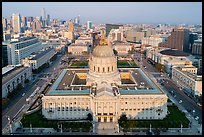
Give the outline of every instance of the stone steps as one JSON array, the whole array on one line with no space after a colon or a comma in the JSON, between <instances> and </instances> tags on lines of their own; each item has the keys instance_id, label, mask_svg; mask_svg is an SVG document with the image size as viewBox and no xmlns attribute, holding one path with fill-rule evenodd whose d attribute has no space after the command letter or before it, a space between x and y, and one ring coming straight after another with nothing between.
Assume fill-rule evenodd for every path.
<instances>
[{"instance_id":1,"label":"stone steps","mask_svg":"<svg viewBox=\"0 0 204 137\"><path fill-rule=\"evenodd\" d=\"M97 134L106 135L115 133L117 130L117 123L111 122L98 122L100 123L96 123L95 129L96 127L96 132Z\"/></svg>"}]
</instances>

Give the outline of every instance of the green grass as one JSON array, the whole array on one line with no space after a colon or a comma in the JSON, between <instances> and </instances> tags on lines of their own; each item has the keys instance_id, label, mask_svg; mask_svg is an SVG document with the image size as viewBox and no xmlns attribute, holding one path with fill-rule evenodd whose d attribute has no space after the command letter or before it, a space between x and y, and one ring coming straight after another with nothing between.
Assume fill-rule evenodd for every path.
<instances>
[{"instance_id":1,"label":"green grass","mask_svg":"<svg viewBox=\"0 0 204 137\"><path fill-rule=\"evenodd\" d=\"M118 123L120 124L120 126L124 128L124 127L131 128L144 128L144 127L148 128L150 125L151 124L153 128L180 128L182 122L183 128L187 128L189 124L189 120L185 117L185 113L181 112L177 107L178 106L168 106L168 109L170 113L167 117L162 120L127 120L127 122L123 121Z\"/></svg>"},{"instance_id":2,"label":"green grass","mask_svg":"<svg viewBox=\"0 0 204 137\"><path fill-rule=\"evenodd\" d=\"M88 65L88 61L76 61L78 62L74 61L76 62L72 62L71 67L87 67Z\"/></svg>"},{"instance_id":3,"label":"green grass","mask_svg":"<svg viewBox=\"0 0 204 137\"><path fill-rule=\"evenodd\" d=\"M136 63L133 61L119 60L118 59L117 66L120 67L126 67L133 68L131 67L135 68L133 67L138 67ZM129 63L128 64L128 62L129 62Z\"/></svg>"},{"instance_id":4,"label":"green grass","mask_svg":"<svg viewBox=\"0 0 204 137\"><path fill-rule=\"evenodd\" d=\"M87 121L81 122L77 122L77 119L74 123L72 120L72 122L67 120L67 121L50 120L48 120L41 115L41 111L38 111L34 113L29 115L24 115L22 119L21 120L23 127L25 127L29 128L31 123L32 125L32 127L39 128L53 128L57 130L59 130L58 127L58 125L62 123L63 124L63 128L68 128L77 129L81 128L85 130L85 131L89 131L90 130L92 126L91 122Z\"/></svg>"}]
</instances>

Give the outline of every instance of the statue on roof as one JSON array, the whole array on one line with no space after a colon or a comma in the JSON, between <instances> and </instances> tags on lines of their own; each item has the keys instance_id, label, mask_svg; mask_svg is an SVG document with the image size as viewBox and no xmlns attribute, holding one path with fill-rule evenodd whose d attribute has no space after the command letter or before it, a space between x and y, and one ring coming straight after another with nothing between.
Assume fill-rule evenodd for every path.
<instances>
[{"instance_id":1,"label":"statue on roof","mask_svg":"<svg viewBox=\"0 0 204 137\"><path fill-rule=\"evenodd\" d=\"M102 33L100 40L100 45L108 45L107 38L106 38L104 33Z\"/></svg>"}]
</instances>

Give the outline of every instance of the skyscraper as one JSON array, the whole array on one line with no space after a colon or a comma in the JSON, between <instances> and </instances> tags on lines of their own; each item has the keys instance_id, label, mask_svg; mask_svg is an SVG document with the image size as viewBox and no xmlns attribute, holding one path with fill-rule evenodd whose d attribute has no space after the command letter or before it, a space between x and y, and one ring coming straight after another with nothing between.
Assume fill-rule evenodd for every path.
<instances>
[{"instance_id":1,"label":"skyscraper","mask_svg":"<svg viewBox=\"0 0 204 137\"><path fill-rule=\"evenodd\" d=\"M87 30L92 29L92 22L91 21L87 21Z\"/></svg>"},{"instance_id":2,"label":"skyscraper","mask_svg":"<svg viewBox=\"0 0 204 137\"><path fill-rule=\"evenodd\" d=\"M78 15L78 25L80 25L80 15Z\"/></svg>"},{"instance_id":3,"label":"skyscraper","mask_svg":"<svg viewBox=\"0 0 204 137\"><path fill-rule=\"evenodd\" d=\"M72 20L70 20L68 24L68 31L70 32L74 32L74 26Z\"/></svg>"},{"instance_id":4,"label":"skyscraper","mask_svg":"<svg viewBox=\"0 0 204 137\"><path fill-rule=\"evenodd\" d=\"M21 18L19 13L17 14L13 14L12 17L12 22L13 32L16 33L21 33Z\"/></svg>"},{"instance_id":5,"label":"skyscraper","mask_svg":"<svg viewBox=\"0 0 204 137\"><path fill-rule=\"evenodd\" d=\"M26 27L27 25L27 18L24 16L22 16L22 27Z\"/></svg>"},{"instance_id":6,"label":"skyscraper","mask_svg":"<svg viewBox=\"0 0 204 137\"><path fill-rule=\"evenodd\" d=\"M32 28L33 32L40 32L41 30L41 24L39 20L34 20L34 22L32 24Z\"/></svg>"},{"instance_id":7,"label":"skyscraper","mask_svg":"<svg viewBox=\"0 0 204 137\"><path fill-rule=\"evenodd\" d=\"M50 26L50 15L48 13L47 16L46 22L47 26Z\"/></svg>"},{"instance_id":8,"label":"skyscraper","mask_svg":"<svg viewBox=\"0 0 204 137\"><path fill-rule=\"evenodd\" d=\"M2 24L3 30L7 30L7 19L3 17L2 20Z\"/></svg>"},{"instance_id":9,"label":"skyscraper","mask_svg":"<svg viewBox=\"0 0 204 137\"><path fill-rule=\"evenodd\" d=\"M77 16L79 17L75 17L74 20L74 24L75 24L79 25L80 23L80 15Z\"/></svg>"},{"instance_id":10,"label":"skyscraper","mask_svg":"<svg viewBox=\"0 0 204 137\"><path fill-rule=\"evenodd\" d=\"M45 20L46 20L46 15L45 8L43 8L42 11L42 19Z\"/></svg>"}]
</instances>

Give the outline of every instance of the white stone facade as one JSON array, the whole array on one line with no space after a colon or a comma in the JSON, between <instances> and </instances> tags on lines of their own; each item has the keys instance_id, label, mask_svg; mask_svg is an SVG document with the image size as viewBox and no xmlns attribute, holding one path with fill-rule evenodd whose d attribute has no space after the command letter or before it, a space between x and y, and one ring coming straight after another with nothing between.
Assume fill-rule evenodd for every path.
<instances>
[{"instance_id":1,"label":"white stone facade","mask_svg":"<svg viewBox=\"0 0 204 137\"><path fill-rule=\"evenodd\" d=\"M9 75L7 74L3 75L2 80L2 98L7 98L9 92L11 92L16 88L18 84L22 84L23 87L26 79L31 80L32 74L31 67L17 67L15 68L16 70L11 71L13 72L9 72L8 71Z\"/></svg>"},{"instance_id":2,"label":"white stone facade","mask_svg":"<svg viewBox=\"0 0 204 137\"><path fill-rule=\"evenodd\" d=\"M196 95L202 95L202 76L198 76L196 75L197 71L197 68L193 67L189 67L185 68L185 67L182 68L178 67L173 67L172 72L172 80L176 82L177 85L183 88L188 89L186 90Z\"/></svg>"},{"instance_id":3,"label":"white stone facade","mask_svg":"<svg viewBox=\"0 0 204 137\"><path fill-rule=\"evenodd\" d=\"M122 114L126 114L128 119L162 119L166 117L167 113L167 97L163 94L159 95L124 95L116 96L102 95L94 98L90 95L62 96L44 96L42 101L43 105L42 113L46 118L51 119L61 120L72 119L86 119L89 112L93 115L94 121L99 122L117 122Z\"/></svg>"}]
</instances>

